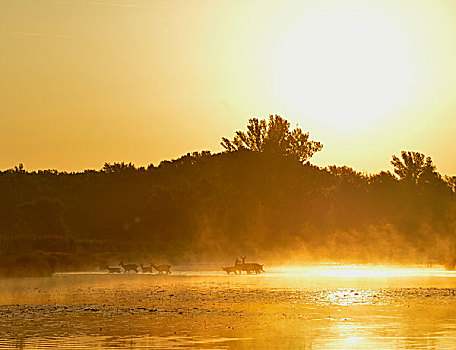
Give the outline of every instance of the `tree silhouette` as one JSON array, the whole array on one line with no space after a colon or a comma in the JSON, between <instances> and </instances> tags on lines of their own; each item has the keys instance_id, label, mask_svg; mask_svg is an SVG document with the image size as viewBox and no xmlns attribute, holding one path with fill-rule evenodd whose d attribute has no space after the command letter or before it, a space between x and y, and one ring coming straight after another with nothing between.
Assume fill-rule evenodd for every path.
<instances>
[{"instance_id":1,"label":"tree silhouette","mask_svg":"<svg viewBox=\"0 0 456 350\"><path fill-rule=\"evenodd\" d=\"M445 181L452 192L455 193L456 191L456 176L445 176Z\"/></svg>"},{"instance_id":2,"label":"tree silhouette","mask_svg":"<svg viewBox=\"0 0 456 350\"><path fill-rule=\"evenodd\" d=\"M394 168L394 172L399 178L402 181L413 184L417 184L422 181L428 182L435 174L436 168L432 161L431 157L427 157L423 154L418 152L408 151L401 151L401 159L393 154L391 163Z\"/></svg>"},{"instance_id":3,"label":"tree silhouette","mask_svg":"<svg viewBox=\"0 0 456 350\"><path fill-rule=\"evenodd\" d=\"M247 150L255 152L261 152L281 156L290 156L296 158L299 162L304 163L308 161L315 153L322 150L323 146L320 142L309 140L309 133L303 133L299 126L290 131L290 123L286 120L278 115L270 115L267 123L265 119L250 118L247 127L247 132L237 131L233 140L223 137L221 144L227 152L231 152L241 150Z\"/></svg>"},{"instance_id":4,"label":"tree silhouette","mask_svg":"<svg viewBox=\"0 0 456 350\"><path fill-rule=\"evenodd\" d=\"M102 170L103 172L112 174L114 173L118 173L131 171L131 172L136 170L135 166L131 162L127 164L123 162L119 163L115 163L111 164L106 162L103 167Z\"/></svg>"},{"instance_id":5,"label":"tree silhouette","mask_svg":"<svg viewBox=\"0 0 456 350\"><path fill-rule=\"evenodd\" d=\"M71 173L50 170L26 171L22 165L0 172L0 276L48 274L54 271L72 271L109 265L128 258L149 263L151 256L175 263L230 260L240 252L249 252L265 259L294 255L307 261L331 260L335 261L441 263L453 269L456 259L456 176L440 176L430 158L418 152L404 152L392 158L393 171L367 175L347 166L318 167L305 162L323 146L298 129L290 130L290 124L278 115L265 120L250 118L245 131L237 131L233 140L222 139L226 152L213 154L208 151L199 151L161 162L158 166L138 167L131 163L105 163L102 169Z\"/></svg>"}]
</instances>

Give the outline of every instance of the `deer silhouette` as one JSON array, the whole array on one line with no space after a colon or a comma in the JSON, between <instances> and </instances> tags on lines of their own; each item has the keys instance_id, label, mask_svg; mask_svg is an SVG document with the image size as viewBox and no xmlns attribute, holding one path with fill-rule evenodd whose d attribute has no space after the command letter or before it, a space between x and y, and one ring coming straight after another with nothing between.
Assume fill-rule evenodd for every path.
<instances>
[{"instance_id":1,"label":"deer silhouette","mask_svg":"<svg viewBox=\"0 0 456 350\"><path fill-rule=\"evenodd\" d=\"M112 267L106 266L106 268L109 272L110 273L120 273L121 271L120 267Z\"/></svg>"},{"instance_id":2,"label":"deer silhouette","mask_svg":"<svg viewBox=\"0 0 456 350\"><path fill-rule=\"evenodd\" d=\"M171 266L166 264L159 265L155 265L151 263L151 267L152 267L160 273L158 274L164 274L162 273L166 272L166 274L170 274L171 272L170 270Z\"/></svg>"},{"instance_id":3,"label":"deer silhouette","mask_svg":"<svg viewBox=\"0 0 456 350\"><path fill-rule=\"evenodd\" d=\"M135 271L137 273L138 271L137 267L138 268L137 264L123 264L122 260L119 264L123 268L125 273L131 271Z\"/></svg>"},{"instance_id":4,"label":"deer silhouette","mask_svg":"<svg viewBox=\"0 0 456 350\"><path fill-rule=\"evenodd\" d=\"M222 269L223 270L229 274L232 272L235 274L241 273L240 272L240 271L238 267L234 266L231 266L227 267L221 267Z\"/></svg>"},{"instance_id":5,"label":"deer silhouette","mask_svg":"<svg viewBox=\"0 0 456 350\"><path fill-rule=\"evenodd\" d=\"M142 263L141 265L141 269L144 274L144 272L148 272L152 273L153 272L152 267L153 266L144 266Z\"/></svg>"},{"instance_id":6,"label":"deer silhouette","mask_svg":"<svg viewBox=\"0 0 456 350\"><path fill-rule=\"evenodd\" d=\"M255 274L259 274L263 272L264 272L263 265L261 265L257 263L246 263L245 261L246 257L244 256L243 258L241 255L242 263L237 262L239 261L237 258L235 266L236 267L241 271L246 271L247 274L251 274L253 271Z\"/></svg>"}]
</instances>

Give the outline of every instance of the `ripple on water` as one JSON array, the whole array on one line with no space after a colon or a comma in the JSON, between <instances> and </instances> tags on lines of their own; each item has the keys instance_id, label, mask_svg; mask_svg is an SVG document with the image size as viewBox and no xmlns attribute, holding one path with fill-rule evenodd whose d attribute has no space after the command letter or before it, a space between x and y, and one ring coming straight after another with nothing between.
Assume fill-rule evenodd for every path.
<instances>
[{"instance_id":1,"label":"ripple on water","mask_svg":"<svg viewBox=\"0 0 456 350\"><path fill-rule=\"evenodd\" d=\"M0 307L0 349L12 349L57 348L61 349L128 348L263 348L279 344L281 348L340 349L362 348L367 349L419 348L430 349L456 349L456 299L454 286L456 280L447 280L445 288L421 288L413 286L408 288L369 287L334 287L334 282L317 289L299 279L290 284L280 277L278 282L270 276L263 280L263 276L226 276L175 277L153 278L146 276L110 276L73 275L63 278L33 279L30 286L19 280L20 285L0 284L0 293L3 303Z\"/></svg>"},{"instance_id":2,"label":"ripple on water","mask_svg":"<svg viewBox=\"0 0 456 350\"><path fill-rule=\"evenodd\" d=\"M214 336L205 338L198 336L143 336L139 337L131 336L120 337L114 336L72 335L68 335L64 337L34 337L14 339L0 339L0 349L84 349L96 349L117 348L122 349L126 348L133 349L165 349L186 348L190 349L199 348L226 349L230 343L248 340L249 338L234 338L218 337Z\"/></svg>"}]
</instances>

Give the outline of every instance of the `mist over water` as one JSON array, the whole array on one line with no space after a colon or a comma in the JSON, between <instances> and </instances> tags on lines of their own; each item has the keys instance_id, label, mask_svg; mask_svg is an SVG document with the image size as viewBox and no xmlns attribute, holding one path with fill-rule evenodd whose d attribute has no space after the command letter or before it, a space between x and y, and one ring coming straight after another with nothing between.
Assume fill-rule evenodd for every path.
<instances>
[{"instance_id":1,"label":"mist over water","mask_svg":"<svg viewBox=\"0 0 456 350\"><path fill-rule=\"evenodd\" d=\"M280 1L50 0L46 1L0 1L0 37L2 41L0 121L2 150L0 176L0 349L106 349L110 348L305 349L456 349L456 176L442 172L455 165L453 151L456 74L456 10L452 1ZM262 114L270 108L289 115ZM234 125L246 117L246 124Z\"/></svg>"},{"instance_id":2,"label":"mist over water","mask_svg":"<svg viewBox=\"0 0 456 350\"><path fill-rule=\"evenodd\" d=\"M1 235L0 275L5 276L0 283L0 348L75 348L84 349L126 347L133 348L275 348L342 349L393 349L398 348L455 349L456 277L453 268L455 248L452 183L434 172L422 182L411 183L397 179L390 172L367 176L346 167L318 168L287 157L241 151L220 154L196 153L146 170L125 164L106 164L102 171L82 174L28 173L20 169L0 174L11 181L0 182L10 197L0 198L11 215L0 214L4 231ZM246 263L263 264L264 274L227 275L221 267L233 267L240 257L246 257ZM171 275L143 272L153 264L171 264ZM53 198L27 192L38 183L52 190ZM138 272L125 272L130 264L144 265ZM108 273L109 268L118 269L119 273Z\"/></svg>"},{"instance_id":3,"label":"mist over water","mask_svg":"<svg viewBox=\"0 0 456 350\"><path fill-rule=\"evenodd\" d=\"M47 348L84 349L127 347L132 349L149 348L231 348L235 349L279 347L283 348L336 349L392 349L407 347L430 349L452 349L456 343L456 273L439 268L351 265L330 265L279 267L269 266L262 275L228 275L220 269L191 271L188 266L176 267L171 275L146 274L109 274L105 272L58 273L51 277L3 279L0 285L0 349L24 349Z\"/></svg>"}]
</instances>

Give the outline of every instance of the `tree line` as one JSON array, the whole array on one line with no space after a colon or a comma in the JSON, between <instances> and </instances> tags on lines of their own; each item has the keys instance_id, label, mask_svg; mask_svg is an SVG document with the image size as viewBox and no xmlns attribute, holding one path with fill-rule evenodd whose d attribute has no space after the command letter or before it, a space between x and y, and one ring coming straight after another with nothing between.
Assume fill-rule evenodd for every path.
<instances>
[{"instance_id":1,"label":"tree line","mask_svg":"<svg viewBox=\"0 0 456 350\"><path fill-rule=\"evenodd\" d=\"M223 152L213 154L207 150L189 153L177 159L161 162L158 166L138 167L130 163L106 163L102 169L71 173L54 170L26 171L21 164L0 173L0 275L41 275L63 270L91 269L120 261L166 261L174 263L231 261L233 256L248 255L271 263L296 262L416 263L441 264L452 270L456 262L456 213L455 200L456 178L441 175L430 157L418 152L405 151L391 158L392 171L382 171L376 174L365 174L346 166L317 167L308 161L324 147L321 142L313 141L298 127L291 129L290 123L276 114L266 119L249 119L246 131L237 131L232 139L222 138Z\"/></svg>"}]
</instances>

